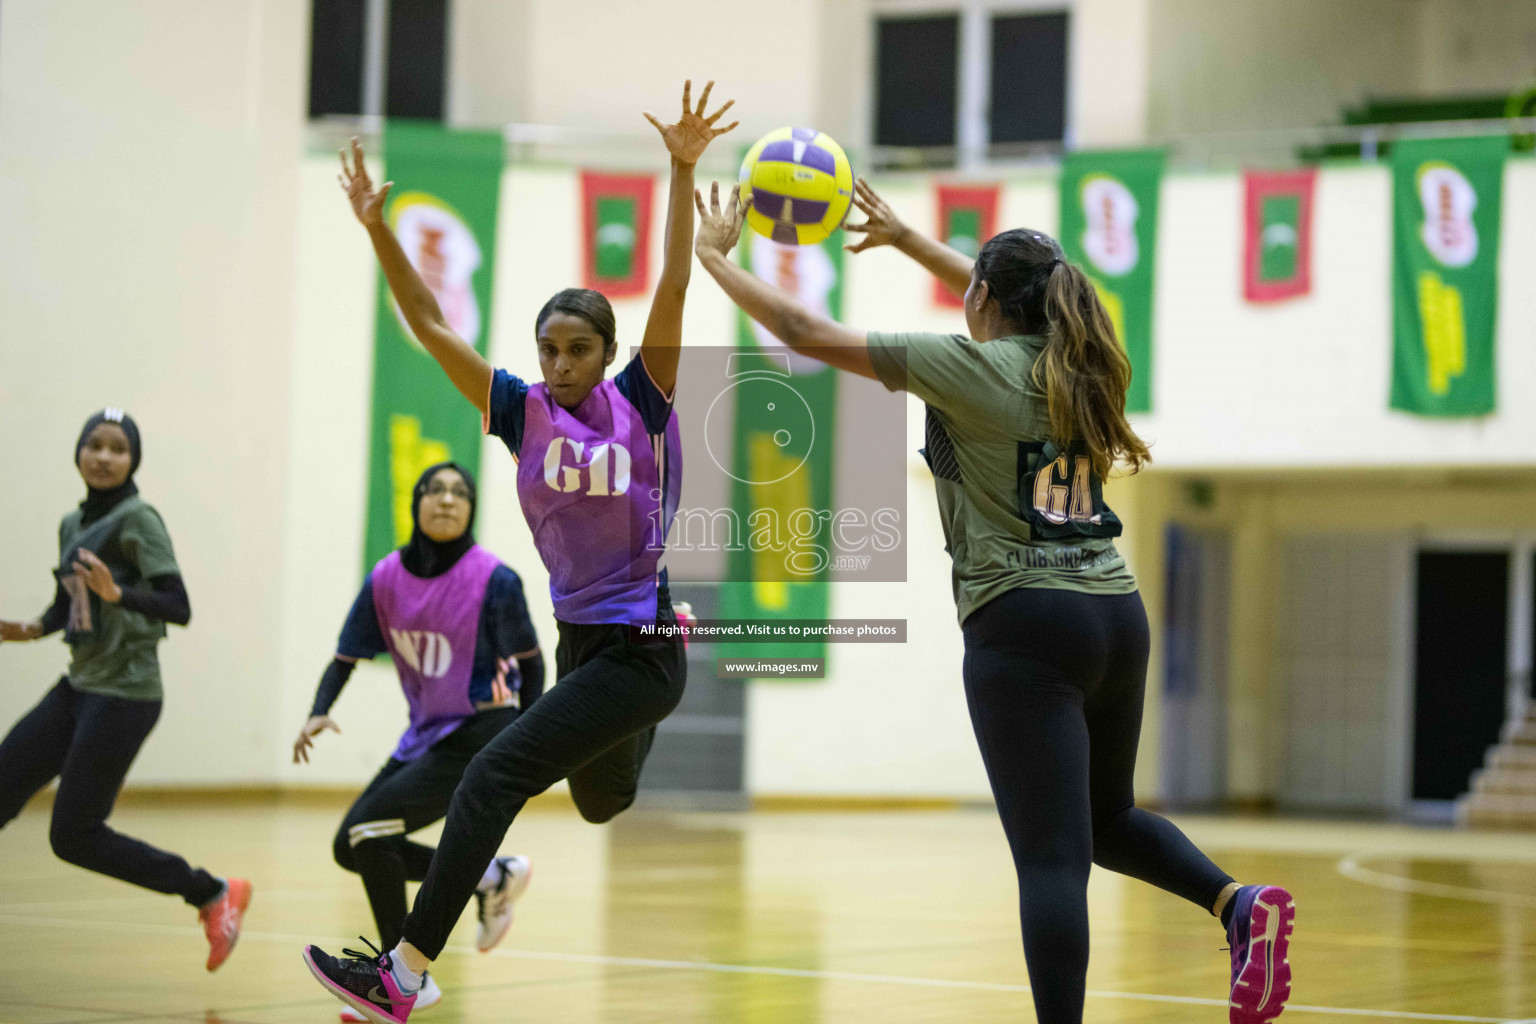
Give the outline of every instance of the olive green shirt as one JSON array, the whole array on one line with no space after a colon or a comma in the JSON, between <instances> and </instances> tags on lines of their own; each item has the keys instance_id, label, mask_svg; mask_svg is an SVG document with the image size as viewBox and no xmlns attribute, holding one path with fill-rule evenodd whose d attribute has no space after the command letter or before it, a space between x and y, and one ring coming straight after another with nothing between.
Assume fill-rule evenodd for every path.
<instances>
[{"instance_id":1,"label":"olive green shirt","mask_svg":"<svg viewBox=\"0 0 1536 1024\"><path fill-rule=\"evenodd\" d=\"M160 700L163 694L156 647L167 631L163 622L94 597L91 610L93 630L74 638L68 678L76 690L138 700ZM120 525L94 553L106 563L120 587L129 587L163 575L179 574L169 536L158 511L135 496L127 497ZM59 533L61 560L82 532L80 525L82 512L77 509L63 518Z\"/></svg>"},{"instance_id":2,"label":"olive green shirt","mask_svg":"<svg viewBox=\"0 0 1536 1024\"><path fill-rule=\"evenodd\" d=\"M869 351L876 374L890 391L907 390L927 403L925 458L933 472L947 550L953 561L953 590L961 623L980 606L1014 588L1045 588L1104 594L1134 593L1138 584L1111 539L1120 533L1120 522L1102 501L1102 483L1093 472L1086 448L1077 443L1061 452L1050 442L1047 398L1031 377L1046 339L1039 336L1013 336L980 343L959 335L869 333Z\"/></svg>"}]
</instances>

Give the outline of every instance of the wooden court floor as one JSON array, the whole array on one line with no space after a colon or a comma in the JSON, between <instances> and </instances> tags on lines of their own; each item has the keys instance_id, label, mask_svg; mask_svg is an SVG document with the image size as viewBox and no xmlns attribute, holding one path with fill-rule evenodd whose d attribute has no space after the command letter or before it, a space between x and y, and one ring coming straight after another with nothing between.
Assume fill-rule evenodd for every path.
<instances>
[{"instance_id":1,"label":"wooden court floor","mask_svg":"<svg viewBox=\"0 0 1536 1024\"><path fill-rule=\"evenodd\" d=\"M466 915L438 967L445 1002L418 1016L424 1022L796 1024L800 1022L1020 1022L1033 1020L1017 932L1014 885L1001 831L990 811L683 813L635 810L606 827L588 826L567 809L526 812L503 849L533 857L534 877L507 942L488 957L473 951L473 920ZM216 1024L336 1021L337 1004L318 989L299 960L304 941L335 947L372 930L360 885L329 860L329 841L343 805L185 802L122 807L113 823L221 873L246 874L257 886L241 945L219 974L204 973L205 945L191 912L178 902L67 867L48 853L46 808L31 808L0 834L0 1021L27 1024L187 1021ZM1536 836L1269 819L1186 817L1179 821L1230 873L1289 886L1297 896L1294 1001L1282 1021L1512 1021L1536 1020ZM1093 946L1087 1020L1107 1022L1225 1022L1223 935L1208 915L1142 884L1096 870L1091 887Z\"/></svg>"}]
</instances>

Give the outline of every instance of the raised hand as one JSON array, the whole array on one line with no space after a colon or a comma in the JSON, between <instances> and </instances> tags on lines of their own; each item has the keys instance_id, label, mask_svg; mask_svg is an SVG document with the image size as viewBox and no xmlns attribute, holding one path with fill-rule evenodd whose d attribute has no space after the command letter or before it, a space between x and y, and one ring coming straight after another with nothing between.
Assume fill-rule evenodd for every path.
<instances>
[{"instance_id":1,"label":"raised hand","mask_svg":"<svg viewBox=\"0 0 1536 1024\"><path fill-rule=\"evenodd\" d=\"M701 259L709 253L728 254L738 241L744 220L745 211L740 199L740 185L733 186L726 209L722 210L719 193L719 182L712 182L710 203L707 209L701 193L695 189L695 201L700 220L695 241L695 251Z\"/></svg>"},{"instance_id":2,"label":"raised hand","mask_svg":"<svg viewBox=\"0 0 1536 1024\"><path fill-rule=\"evenodd\" d=\"M308 752L313 744L313 740L320 732L329 730L340 734L341 730L335 721L328 716L312 716L307 720L294 745L293 763L308 763Z\"/></svg>"},{"instance_id":3,"label":"raised hand","mask_svg":"<svg viewBox=\"0 0 1536 1024\"><path fill-rule=\"evenodd\" d=\"M93 552L81 547L77 553L77 559L72 565L75 575L81 579L89 589L109 603L116 603L121 599L122 593L121 589L114 579L109 568Z\"/></svg>"},{"instance_id":4,"label":"raised hand","mask_svg":"<svg viewBox=\"0 0 1536 1024\"><path fill-rule=\"evenodd\" d=\"M660 133L671 156L683 164L694 164L701 157L711 141L737 127L737 120L721 128L714 127L719 118L734 104L734 100L727 100L713 115L705 116L707 102L714 84L712 80L707 83L695 109L690 102L691 79L685 82L682 102L682 115L675 124L664 124L651 112L645 111L644 116Z\"/></svg>"},{"instance_id":5,"label":"raised hand","mask_svg":"<svg viewBox=\"0 0 1536 1024\"><path fill-rule=\"evenodd\" d=\"M908 232L907 226L899 220L883 199L861 177L856 180L853 202L866 218L863 224L844 224L844 230L862 233L865 237L856 244L843 247L849 252L858 253L877 246L898 244Z\"/></svg>"},{"instance_id":6,"label":"raised hand","mask_svg":"<svg viewBox=\"0 0 1536 1024\"><path fill-rule=\"evenodd\" d=\"M384 203L393 183L388 181L376 191L365 168L363 147L355 136L351 141L353 164L349 167L346 149L340 151L342 171L337 178L347 196L358 219L366 228L382 224Z\"/></svg>"}]
</instances>

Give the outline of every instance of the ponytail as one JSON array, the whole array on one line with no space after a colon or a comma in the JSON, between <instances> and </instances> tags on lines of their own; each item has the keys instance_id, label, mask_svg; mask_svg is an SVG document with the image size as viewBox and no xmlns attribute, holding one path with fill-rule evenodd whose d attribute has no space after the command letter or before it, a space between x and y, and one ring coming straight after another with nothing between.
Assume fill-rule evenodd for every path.
<instances>
[{"instance_id":1,"label":"ponytail","mask_svg":"<svg viewBox=\"0 0 1536 1024\"><path fill-rule=\"evenodd\" d=\"M1123 412L1132 368L1093 284L1081 269L1067 262L1058 243L1046 234L1015 228L998 234L984 244L976 259L978 279L987 283L1003 314L1023 332L1047 335L1046 345L1032 372L1032 380L1047 396L1051 439L1061 448L1080 439L1089 450L1094 472L1104 480L1117 463L1125 463L1133 474L1151 460L1148 446L1134 433Z\"/></svg>"},{"instance_id":2,"label":"ponytail","mask_svg":"<svg viewBox=\"0 0 1536 1024\"><path fill-rule=\"evenodd\" d=\"M1133 474L1150 461L1150 450L1129 425L1123 409L1132 374L1131 365L1091 281L1080 268L1061 260L1052 267L1045 289L1044 314L1050 326L1049 340L1033 371L1034 381L1046 392L1052 436L1061 443L1080 438L1089 449L1094 472L1103 480L1117 463L1125 463Z\"/></svg>"}]
</instances>

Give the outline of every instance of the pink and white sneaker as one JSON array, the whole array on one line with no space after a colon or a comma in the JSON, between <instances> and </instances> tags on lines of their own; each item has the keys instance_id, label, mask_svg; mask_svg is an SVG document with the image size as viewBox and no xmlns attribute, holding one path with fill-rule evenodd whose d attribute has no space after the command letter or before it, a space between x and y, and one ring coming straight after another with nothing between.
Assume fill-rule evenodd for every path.
<instances>
[{"instance_id":1,"label":"pink and white sneaker","mask_svg":"<svg viewBox=\"0 0 1536 1024\"><path fill-rule=\"evenodd\" d=\"M405 993L393 978L391 954L382 953L365 940L373 953L363 953L343 948L344 959L331 956L314 945L306 946L303 952L303 959L313 975L327 991L374 1024L405 1024L418 999L418 993Z\"/></svg>"},{"instance_id":2,"label":"pink and white sneaker","mask_svg":"<svg viewBox=\"0 0 1536 1024\"><path fill-rule=\"evenodd\" d=\"M1288 957L1290 939L1294 929L1295 903L1290 893L1283 888L1257 885L1241 887L1233 897L1234 910L1227 929L1231 951L1231 987L1229 999L1229 1024L1266 1024L1280 1015L1290 995L1292 975Z\"/></svg>"}]
</instances>

